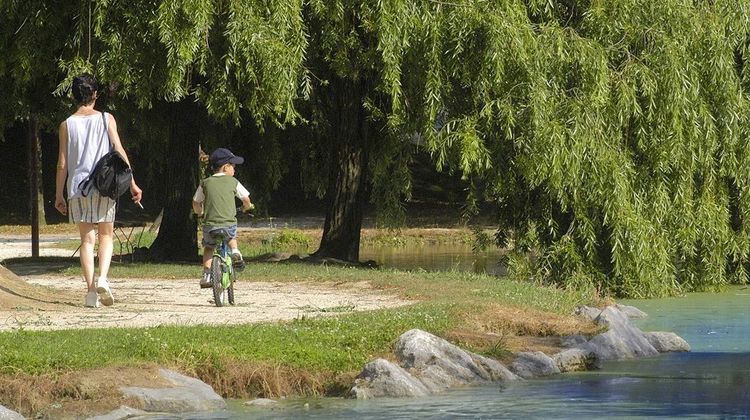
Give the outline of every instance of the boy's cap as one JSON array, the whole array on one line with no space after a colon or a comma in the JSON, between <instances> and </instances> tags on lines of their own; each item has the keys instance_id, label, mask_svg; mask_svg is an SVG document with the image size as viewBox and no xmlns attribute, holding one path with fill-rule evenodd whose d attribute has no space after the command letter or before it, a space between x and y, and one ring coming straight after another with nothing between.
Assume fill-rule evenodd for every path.
<instances>
[{"instance_id":1,"label":"boy's cap","mask_svg":"<svg viewBox=\"0 0 750 420\"><path fill-rule=\"evenodd\" d=\"M216 148L211 154L209 158L209 162L213 168L218 168L224 165L229 163L237 165L244 163L244 158L235 155L229 150L225 148Z\"/></svg>"}]
</instances>

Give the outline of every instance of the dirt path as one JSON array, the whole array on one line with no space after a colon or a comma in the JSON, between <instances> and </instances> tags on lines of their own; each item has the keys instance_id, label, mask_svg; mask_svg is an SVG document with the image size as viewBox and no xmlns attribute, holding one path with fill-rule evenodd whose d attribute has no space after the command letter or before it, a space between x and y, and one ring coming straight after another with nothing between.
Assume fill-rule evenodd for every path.
<instances>
[{"instance_id":1,"label":"dirt path","mask_svg":"<svg viewBox=\"0 0 750 420\"><path fill-rule=\"evenodd\" d=\"M30 330L47 330L80 328L147 327L162 325L239 324L319 316L400 306L410 303L371 288L366 283L326 284L243 282L236 283L236 306L218 308L211 303L212 293L210 289L199 289L196 279L110 279L116 305L109 307L83 308L85 284L79 277L57 277L29 270L18 276L0 265L0 332L22 328ZM0 243L0 262L6 258L30 255L30 245L21 238L1 238ZM71 250L48 248L60 238L48 238L49 244L41 249L43 255L59 255L70 256Z\"/></svg>"},{"instance_id":2,"label":"dirt path","mask_svg":"<svg viewBox=\"0 0 750 420\"><path fill-rule=\"evenodd\" d=\"M161 325L238 324L291 319L399 306L409 303L373 290L364 284L341 286L336 285L239 282L236 286L236 306L217 308L209 301L212 297L210 289L199 289L196 279L111 279L116 305L109 307L83 308L84 288L82 279L41 276L25 276L11 282L18 287L10 288L4 279L0 288L0 331L22 328L32 330L45 330L78 328L149 327Z\"/></svg>"}]
</instances>

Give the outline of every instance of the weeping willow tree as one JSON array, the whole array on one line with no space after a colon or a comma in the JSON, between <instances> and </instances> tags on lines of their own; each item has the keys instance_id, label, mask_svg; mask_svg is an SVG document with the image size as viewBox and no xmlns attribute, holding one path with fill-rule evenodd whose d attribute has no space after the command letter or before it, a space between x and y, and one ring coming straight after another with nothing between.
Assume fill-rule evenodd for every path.
<instances>
[{"instance_id":1,"label":"weeping willow tree","mask_svg":"<svg viewBox=\"0 0 750 420\"><path fill-rule=\"evenodd\" d=\"M748 149L748 45L750 29L750 4L742 1L616 0L612 1L458 1L400 5L389 23L402 42L385 48L384 73L401 75L390 79L390 89L401 106L393 106L392 127L420 132L439 166L456 171L472 183L469 204L485 200L495 203L498 211L498 243L514 247L508 262L512 277L569 285L591 285L619 296L654 296L715 288L730 282L747 282L750 153ZM414 98L421 98L423 106L413 107Z\"/></svg>"},{"instance_id":2,"label":"weeping willow tree","mask_svg":"<svg viewBox=\"0 0 750 420\"><path fill-rule=\"evenodd\" d=\"M240 124L302 122L306 140L292 146L306 158L306 185L331 199L319 255L357 259L363 201L369 198L394 219L404 218L400 204L409 194L411 176L407 168L417 147L426 147L439 167L459 174L470 183L469 209L486 200L497 206L498 242L513 248L508 264L514 277L568 285L586 284L622 296L652 296L715 288L730 282L747 282L750 185L748 146L748 115L750 4L744 1L630 0L591 1L491 0L415 0L135 1L105 0L72 4L83 12L60 17L71 31L64 44L69 52L80 46L87 28L92 28L93 53L50 57L70 74L87 69L116 84L121 99L155 110L147 118L165 116L169 127L166 145L172 161L193 162L206 115ZM194 224L189 224L190 201L197 165L187 164L160 174L170 194L158 243L175 258L195 251ZM93 5L91 24L81 25L89 5Z\"/></svg>"},{"instance_id":3,"label":"weeping willow tree","mask_svg":"<svg viewBox=\"0 0 750 420\"><path fill-rule=\"evenodd\" d=\"M298 119L292 102L304 95L304 68L301 63L306 42L302 28L301 3L293 1L247 1L179 0L162 1L148 0L131 1L104 0L93 2L91 25L95 54L90 60L78 56L61 63L70 76L84 70L94 72L109 84L113 106L126 111L125 115L140 134L150 136L144 141L151 152L149 174L163 183L158 189L164 197L149 196L150 191L145 191L144 203L162 203L164 211L159 233L150 250L151 257L158 260L192 260L196 258L196 222L192 216L191 202L199 177L199 146L225 146L228 138L218 138L228 130L217 130L216 124L241 125L286 124Z\"/></svg>"}]
</instances>

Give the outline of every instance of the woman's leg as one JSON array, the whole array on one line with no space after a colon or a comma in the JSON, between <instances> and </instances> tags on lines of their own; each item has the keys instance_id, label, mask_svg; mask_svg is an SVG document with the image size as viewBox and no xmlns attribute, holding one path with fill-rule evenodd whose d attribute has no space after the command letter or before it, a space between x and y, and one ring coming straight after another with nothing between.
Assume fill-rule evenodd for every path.
<instances>
[{"instance_id":1,"label":"woman's leg","mask_svg":"<svg viewBox=\"0 0 750 420\"><path fill-rule=\"evenodd\" d=\"M99 276L102 278L108 278L108 273L111 263L113 251L113 222L103 222L98 224L99 246L98 250L99 266Z\"/></svg>"},{"instance_id":2,"label":"woman's leg","mask_svg":"<svg viewBox=\"0 0 750 420\"><path fill-rule=\"evenodd\" d=\"M80 261L83 273L84 280L86 281L88 291L95 291L94 278L94 248L96 240L96 234L94 230L94 224L88 223L78 223L79 232L81 241L81 246L79 251L80 255Z\"/></svg>"}]
</instances>

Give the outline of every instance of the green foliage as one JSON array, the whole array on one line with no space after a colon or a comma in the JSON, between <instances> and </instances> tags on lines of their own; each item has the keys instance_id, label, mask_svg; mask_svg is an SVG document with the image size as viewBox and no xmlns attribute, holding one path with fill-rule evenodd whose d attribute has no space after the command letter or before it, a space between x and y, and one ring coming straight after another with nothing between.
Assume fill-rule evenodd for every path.
<instances>
[{"instance_id":1,"label":"green foliage","mask_svg":"<svg viewBox=\"0 0 750 420\"><path fill-rule=\"evenodd\" d=\"M99 2L96 11L96 36L102 44L98 71L107 80L117 82L121 95L133 95L133 99L142 106L150 106L156 100L175 102L193 95L204 105L208 113L220 120L229 119L239 124L242 112L247 112L259 124L269 118L280 123L294 121L297 117L293 102L300 95L304 97L307 90L302 63L307 42L302 25L302 3L297 1L255 1L229 2L172 0L161 2L146 0L131 2L109 0Z\"/></svg>"},{"instance_id":2,"label":"green foliage","mask_svg":"<svg viewBox=\"0 0 750 420\"><path fill-rule=\"evenodd\" d=\"M298 248L306 249L311 245L311 238L303 231L295 229L284 228L277 233L275 233L265 242L269 245L276 249L284 250L289 249L300 249Z\"/></svg>"},{"instance_id":3,"label":"green foliage","mask_svg":"<svg viewBox=\"0 0 750 420\"><path fill-rule=\"evenodd\" d=\"M620 0L605 2L463 2L432 4L430 13L440 16L426 21L437 26L412 37L439 51L417 80L426 95L422 131L438 165L456 170L468 179L481 180L483 196L499 204L501 236L509 236L517 251L508 262L516 277L561 284L584 281L617 295L641 297L708 289L733 281L745 282L748 259L748 162L747 40L750 29L750 7L739 1L716 2Z\"/></svg>"},{"instance_id":4,"label":"green foliage","mask_svg":"<svg viewBox=\"0 0 750 420\"><path fill-rule=\"evenodd\" d=\"M365 1L282 0L268 1L104 0L94 3L91 22L87 19L89 2L70 2L53 10L44 2L9 1L3 2L0 36L0 87L5 94L0 105L0 126L45 109L29 99L56 86L62 94L71 75L87 68L116 85L122 101L148 107L162 101L197 100L213 118L235 123L304 123L290 145L301 159L305 188L321 196L329 184L338 149L353 144L351 156L367 156L365 178L384 225L397 225L404 220L403 200L410 197L413 156L420 147L430 152L438 168L460 175L468 184L467 213L474 212L483 199L498 204L499 236L518 246L510 264L520 277L557 284L586 283L617 295L643 297L717 288L728 282L747 282L750 247L750 157L748 145L750 70L750 3L738 0L703 2L681 0L543 1L539 0ZM281 160L281 142L270 146L269 161ZM274 185L283 168L268 162Z\"/></svg>"}]
</instances>

